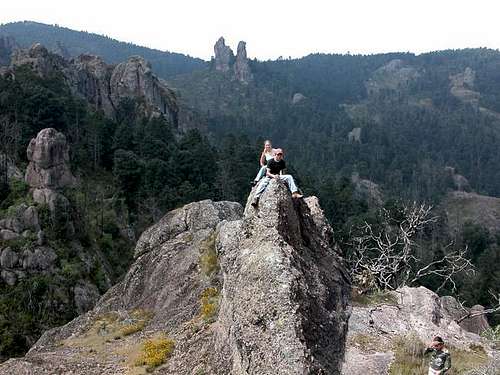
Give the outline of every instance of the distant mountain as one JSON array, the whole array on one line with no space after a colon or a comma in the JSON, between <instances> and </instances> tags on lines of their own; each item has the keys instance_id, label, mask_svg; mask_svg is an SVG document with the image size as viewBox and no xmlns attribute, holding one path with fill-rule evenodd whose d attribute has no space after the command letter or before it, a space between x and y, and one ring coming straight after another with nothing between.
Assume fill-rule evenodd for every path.
<instances>
[{"instance_id":1,"label":"distant mountain","mask_svg":"<svg viewBox=\"0 0 500 375\"><path fill-rule=\"evenodd\" d=\"M42 44L52 51L64 55L68 54L73 57L86 53L100 56L108 63L118 63L128 59L131 55L139 55L150 61L156 74L164 79L178 74L187 73L205 68L208 63L200 59L177 53L157 50L135 45L135 44L118 41L109 37L92 33L77 31L55 25L50 25L29 21L0 24L0 36L5 35L13 37L20 46L26 48L37 42Z\"/></svg>"}]
</instances>

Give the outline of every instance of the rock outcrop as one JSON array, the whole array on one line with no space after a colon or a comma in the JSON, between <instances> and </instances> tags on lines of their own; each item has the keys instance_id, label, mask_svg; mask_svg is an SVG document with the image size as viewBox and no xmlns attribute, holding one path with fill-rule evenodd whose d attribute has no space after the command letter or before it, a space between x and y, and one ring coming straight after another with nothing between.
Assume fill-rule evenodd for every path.
<instances>
[{"instance_id":1,"label":"rock outcrop","mask_svg":"<svg viewBox=\"0 0 500 375\"><path fill-rule=\"evenodd\" d=\"M294 94L292 98L292 105L296 105L302 102L308 98L302 94L303 93L298 92Z\"/></svg>"},{"instance_id":2,"label":"rock outcrop","mask_svg":"<svg viewBox=\"0 0 500 375\"><path fill-rule=\"evenodd\" d=\"M89 55L82 55L74 59L68 60L57 54L50 52L40 44L36 44L30 48L17 50L12 54L11 68L28 64L40 75L46 77L58 72L62 73L73 93L85 98L95 110L101 110L108 116L113 117L121 101L128 98L137 100L145 116L166 116L176 127L178 110L176 96L166 83L153 74L149 62L138 56L132 56L126 61L115 66L106 64L100 57Z\"/></svg>"},{"instance_id":3,"label":"rock outcrop","mask_svg":"<svg viewBox=\"0 0 500 375\"><path fill-rule=\"evenodd\" d=\"M352 143L357 142L357 143L361 143L361 140L362 128L356 127L357 128L353 128L348 134L348 141Z\"/></svg>"},{"instance_id":4,"label":"rock outcrop","mask_svg":"<svg viewBox=\"0 0 500 375\"><path fill-rule=\"evenodd\" d=\"M236 79L244 83L249 83L253 78L250 68L247 56L246 48L246 44L243 40L238 43L236 59L234 66L234 71Z\"/></svg>"},{"instance_id":5,"label":"rock outcrop","mask_svg":"<svg viewBox=\"0 0 500 375\"><path fill-rule=\"evenodd\" d=\"M475 71L468 66L462 73L458 73L449 77L450 81L450 93L461 101L472 105L478 107L479 103L480 93L473 90L474 86L475 78Z\"/></svg>"},{"instance_id":6,"label":"rock outcrop","mask_svg":"<svg viewBox=\"0 0 500 375\"><path fill-rule=\"evenodd\" d=\"M39 188L58 189L73 185L75 180L69 168L69 147L66 141L66 137L61 133L52 128L47 128L40 131L36 137L30 141L27 151L27 157L30 163L27 168L25 179L27 184L34 188Z\"/></svg>"},{"instance_id":7,"label":"rock outcrop","mask_svg":"<svg viewBox=\"0 0 500 375\"><path fill-rule=\"evenodd\" d=\"M407 64L402 60L398 59L394 59L389 62L375 71L370 79L365 84L366 89L369 97L378 97L384 94L389 94L395 92L399 94L403 93L409 88L410 84L416 80L420 75L417 69Z\"/></svg>"},{"instance_id":8,"label":"rock outcrop","mask_svg":"<svg viewBox=\"0 0 500 375\"><path fill-rule=\"evenodd\" d=\"M156 368L158 374L339 374L343 357L349 310L350 282L332 238L332 232L315 197L294 203L286 187L274 180L260 199L260 208L256 210L248 204L242 216L242 206L229 202L200 201L170 212L141 236L136 249L136 260L122 282L109 290L93 310L62 327L46 332L24 358L9 360L0 366L0 374L34 374L66 372L76 374L127 374L134 366L133 355L145 340L165 332L175 343L175 349L164 365ZM121 328L137 322L137 310L144 313L143 326L125 337L114 336L115 340L105 340L113 335L113 325ZM109 316L114 317L112 323L106 323Z\"/></svg>"},{"instance_id":9,"label":"rock outcrop","mask_svg":"<svg viewBox=\"0 0 500 375\"><path fill-rule=\"evenodd\" d=\"M456 303L452 297L445 297L441 298L431 291L423 287L415 288L405 287L389 294L393 296L386 301L372 305L354 305L349 323L348 344L345 363L341 374L350 375L383 374L387 373L391 364L395 359L396 343L402 340L410 340L415 343L420 342L420 347L416 346L413 350L418 351L424 349L426 344L436 335L441 336L450 347L470 352L471 357L478 355L471 352L480 347L484 357L483 365L476 365L476 370L484 371L478 373L492 375L497 374L499 369L499 353L493 349L488 341L475 334L464 329L455 322L455 316L449 312L450 299Z\"/></svg>"},{"instance_id":10,"label":"rock outcrop","mask_svg":"<svg viewBox=\"0 0 500 375\"><path fill-rule=\"evenodd\" d=\"M469 221L482 226L494 233L500 230L500 198L487 196L471 192L457 191L448 193L446 197L443 201L440 206L446 218L448 228L452 236L461 231L463 225Z\"/></svg>"},{"instance_id":11,"label":"rock outcrop","mask_svg":"<svg viewBox=\"0 0 500 375\"><path fill-rule=\"evenodd\" d=\"M225 45L225 40L221 36L214 46L215 62L215 70L225 73L230 73L232 78L246 84L253 80L253 75L250 68L246 50L246 44L243 40L238 43L236 58L230 47Z\"/></svg>"},{"instance_id":12,"label":"rock outcrop","mask_svg":"<svg viewBox=\"0 0 500 375\"><path fill-rule=\"evenodd\" d=\"M446 167L445 168L445 172L451 179L453 183L454 188L458 191L464 191L469 192L471 191L471 187L469 182L466 177L456 172L455 168L448 166Z\"/></svg>"},{"instance_id":13,"label":"rock outcrop","mask_svg":"<svg viewBox=\"0 0 500 375\"><path fill-rule=\"evenodd\" d=\"M370 180L360 178L359 173L355 172L351 176L351 181L354 186L354 198L365 201L369 206L374 208L379 207L383 204L383 195L380 189L379 185Z\"/></svg>"},{"instance_id":14,"label":"rock outcrop","mask_svg":"<svg viewBox=\"0 0 500 375\"><path fill-rule=\"evenodd\" d=\"M221 36L217 41L214 46L215 62L215 69L222 72L226 72L230 71L235 59L233 51L230 47L225 45L225 39Z\"/></svg>"},{"instance_id":15,"label":"rock outcrop","mask_svg":"<svg viewBox=\"0 0 500 375\"><path fill-rule=\"evenodd\" d=\"M158 116L162 114L167 115L173 124L177 125L177 117L178 109L176 99L173 91L168 88L164 81L162 81L152 73L151 64L139 56L132 56L125 62L118 64L113 70L111 75L109 84L110 88L110 98L115 107L125 98L136 99L143 99L145 105L143 109L148 116Z\"/></svg>"}]
</instances>

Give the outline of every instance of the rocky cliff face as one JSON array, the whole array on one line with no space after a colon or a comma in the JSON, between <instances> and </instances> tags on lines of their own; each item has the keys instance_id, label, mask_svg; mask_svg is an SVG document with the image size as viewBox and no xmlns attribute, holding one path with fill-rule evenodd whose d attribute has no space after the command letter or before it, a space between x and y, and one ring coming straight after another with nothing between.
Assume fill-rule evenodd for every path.
<instances>
[{"instance_id":1,"label":"rocky cliff face","mask_svg":"<svg viewBox=\"0 0 500 375\"><path fill-rule=\"evenodd\" d=\"M0 366L0 374L29 374L64 371L76 374L120 374L145 370L134 358L143 343L162 332L175 342L175 348L166 363L156 368L158 374L339 374L343 357L349 309L350 282L332 239L332 232L314 196L299 202L293 202L287 189L280 182L272 182L262 197L259 211L247 204L245 211L237 203L204 201L191 204L168 213L161 221L143 233L137 244L134 263L122 282L110 289L93 310L63 327L47 332L23 359L11 359ZM125 336L117 332L139 321L142 325Z\"/></svg>"},{"instance_id":2,"label":"rocky cliff face","mask_svg":"<svg viewBox=\"0 0 500 375\"><path fill-rule=\"evenodd\" d=\"M138 56L132 56L126 61L115 66L107 65L100 57L89 55L82 55L75 59L68 60L59 55L50 52L40 44L36 44L29 49L15 51L12 56L11 66L13 67L29 64L40 75L45 77L57 72L62 73L73 92L87 100L94 109L101 110L108 116L114 116L116 109L122 100L126 98L135 99L139 102L145 116L165 116L176 126L178 109L177 100L173 91L161 80L152 73L151 66L147 61Z\"/></svg>"}]
</instances>

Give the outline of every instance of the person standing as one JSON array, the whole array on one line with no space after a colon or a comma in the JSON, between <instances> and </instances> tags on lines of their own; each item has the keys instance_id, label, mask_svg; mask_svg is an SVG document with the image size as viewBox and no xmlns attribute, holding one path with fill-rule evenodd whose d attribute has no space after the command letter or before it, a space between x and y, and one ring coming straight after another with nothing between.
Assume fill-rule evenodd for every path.
<instances>
[{"instance_id":1,"label":"person standing","mask_svg":"<svg viewBox=\"0 0 500 375\"><path fill-rule=\"evenodd\" d=\"M286 182L289 188L292 193L292 198L302 198L303 196L298 192L298 188L295 183L294 178L290 175L285 174L281 174L284 169L286 169L286 164L283 158L283 149L276 149L273 158L267 162L266 171L266 176L262 179L258 185L252 201L252 206L257 207L259 202L260 196L265 190L272 179L278 179L282 180Z\"/></svg>"},{"instance_id":2,"label":"person standing","mask_svg":"<svg viewBox=\"0 0 500 375\"><path fill-rule=\"evenodd\" d=\"M260 166L261 166L257 175L253 181L251 183L252 186L255 186L266 174L266 167L269 160L273 159L274 155L274 149L272 148L272 144L270 140L266 140L264 143L264 148L262 152L259 160Z\"/></svg>"},{"instance_id":3,"label":"person standing","mask_svg":"<svg viewBox=\"0 0 500 375\"><path fill-rule=\"evenodd\" d=\"M445 347L444 342L442 338L436 335L433 340L429 346L425 351L424 354L431 353L431 358L429 366L428 375L442 375L446 373L451 367L451 357L449 351Z\"/></svg>"}]
</instances>

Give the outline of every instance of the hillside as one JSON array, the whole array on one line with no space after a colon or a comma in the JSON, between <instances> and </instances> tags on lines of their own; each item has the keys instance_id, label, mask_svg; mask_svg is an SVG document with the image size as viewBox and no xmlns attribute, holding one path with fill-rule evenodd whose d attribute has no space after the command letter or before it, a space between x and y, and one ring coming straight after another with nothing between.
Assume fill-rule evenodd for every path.
<instances>
[{"instance_id":1,"label":"hillside","mask_svg":"<svg viewBox=\"0 0 500 375\"><path fill-rule=\"evenodd\" d=\"M206 66L206 61L177 53L152 49L120 41L98 34L77 31L55 25L50 25L29 21L0 24L0 36L7 35L12 36L21 47L28 48L35 43L41 43L50 50L63 55L67 53L70 57L76 57L82 54L93 54L101 57L108 63L119 63L134 55L139 55L151 62L156 73L161 77L166 78L177 74L188 73L195 70L202 69Z\"/></svg>"}]
</instances>

